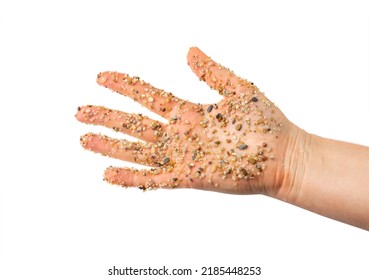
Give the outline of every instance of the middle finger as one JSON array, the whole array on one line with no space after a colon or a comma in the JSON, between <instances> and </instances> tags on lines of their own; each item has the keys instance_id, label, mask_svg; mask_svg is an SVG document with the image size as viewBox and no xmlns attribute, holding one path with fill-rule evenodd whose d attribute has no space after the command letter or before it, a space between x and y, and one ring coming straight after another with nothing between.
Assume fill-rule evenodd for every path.
<instances>
[{"instance_id":1,"label":"middle finger","mask_svg":"<svg viewBox=\"0 0 369 280\"><path fill-rule=\"evenodd\" d=\"M112 129L118 132L121 132L142 140L153 142L155 142L161 138L167 132L167 125L149 118L140 114L130 114L100 106L95 106L89 105L87 106L79 107L76 116L78 120L84 123L104 126Z\"/></svg>"}]
</instances>

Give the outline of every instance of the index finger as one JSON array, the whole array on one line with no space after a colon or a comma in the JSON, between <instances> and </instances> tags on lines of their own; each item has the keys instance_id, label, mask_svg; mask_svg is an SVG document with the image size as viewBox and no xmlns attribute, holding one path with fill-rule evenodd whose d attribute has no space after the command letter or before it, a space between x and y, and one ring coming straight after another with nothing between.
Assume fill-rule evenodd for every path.
<instances>
[{"instance_id":1,"label":"index finger","mask_svg":"<svg viewBox=\"0 0 369 280\"><path fill-rule=\"evenodd\" d=\"M155 113L165 118L169 118L172 114L171 112L175 107L184 105L187 102L175 96L171 93L154 87L148 83L145 82L138 77L131 77L126 74L115 72L110 72L108 71L99 73L97 77L97 83L121 94L131 98Z\"/></svg>"}]
</instances>

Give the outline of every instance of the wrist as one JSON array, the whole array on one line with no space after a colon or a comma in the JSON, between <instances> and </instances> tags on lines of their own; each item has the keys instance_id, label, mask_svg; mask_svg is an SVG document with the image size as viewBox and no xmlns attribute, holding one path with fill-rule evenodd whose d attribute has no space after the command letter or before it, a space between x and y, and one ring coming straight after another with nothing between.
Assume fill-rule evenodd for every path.
<instances>
[{"instance_id":1,"label":"wrist","mask_svg":"<svg viewBox=\"0 0 369 280\"><path fill-rule=\"evenodd\" d=\"M367 199L369 196L368 180L369 160L369 150L367 147L324 138L309 134L301 130L290 134L295 136L295 138L289 139L286 151L283 168L284 168L283 179L279 189L270 195L276 198L285 201L313 212L340 221L369 230L369 208Z\"/></svg>"},{"instance_id":2,"label":"wrist","mask_svg":"<svg viewBox=\"0 0 369 280\"><path fill-rule=\"evenodd\" d=\"M289 133L285 137L284 142L286 147L282 156L282 163L280 164L279 171L280 175L279 185L272 189L268 195L281 200L294 204L297 200L302 187L305 175L308 168L311 156L312 146L317 136L311 134L301 129L295 125L292 125Z\"/></svg>"}]
</instances>

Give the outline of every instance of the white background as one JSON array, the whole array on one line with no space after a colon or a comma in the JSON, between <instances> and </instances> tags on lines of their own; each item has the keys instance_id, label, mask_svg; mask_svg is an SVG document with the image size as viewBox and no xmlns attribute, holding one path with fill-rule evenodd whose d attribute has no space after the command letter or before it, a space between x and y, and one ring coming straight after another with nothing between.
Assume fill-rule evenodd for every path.
<instances>
[{"instance_id":1,"label":"white background","mask_svg":"<svg viewBox=\"0 0 369 280\"><path fill-rule=\"evenodd\" d=\"M140 112L153 116L129 99L110 92L94 83L99 71L114 70L136 75L158 87L195 102L215 102L220 98L196 78L185 63L188 47L196 45L216 60L255 83L281 108L288 118L307 131L334 139L369 145L369 90L368 86L369 14L364 1L175 1L44 1L0 1L0 116L1 122L0 279L112 279L106 271L113 266L189 268L201 270L201 266L262 266L262 276L244 279L368 279L369 233L264 196L238 196L189 190L145 192L108 185L102 181L103 170L109 165L126 165L121 162L84 151L79 145L79 136L91 130L121 137L106 129L79 124L74 118L77 106L88 104L102 105L128 112ZM198 274L191 277L163 277L158 279L212 279ZM157 279L152 277L121 277L116 279ZM241 276L219 277L213 279L241 279Z\"/></svg>"}]
</instances>

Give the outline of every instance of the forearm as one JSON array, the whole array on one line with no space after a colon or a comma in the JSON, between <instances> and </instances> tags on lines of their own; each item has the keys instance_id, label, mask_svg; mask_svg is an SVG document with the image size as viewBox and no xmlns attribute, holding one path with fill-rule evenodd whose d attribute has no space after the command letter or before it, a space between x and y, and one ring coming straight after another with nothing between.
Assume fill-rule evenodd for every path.
<instances>
[{"instance_id":1,"label":"forearm","mask_svg":"<svg viewBox=\"0 0 369 280\"><path fill-rule=\"evenodd\" d=\"M284 188L287 192L280 192L277 197L303 208L322 215L331 218L368 230L369 230L369 148L362 146L323 138L306 133L304 141L300 141L293 150L294 154L290 156L296 168L292 168L293 176L288 176L284 184L291 184Z\"/></svg>"}]
</instances>

